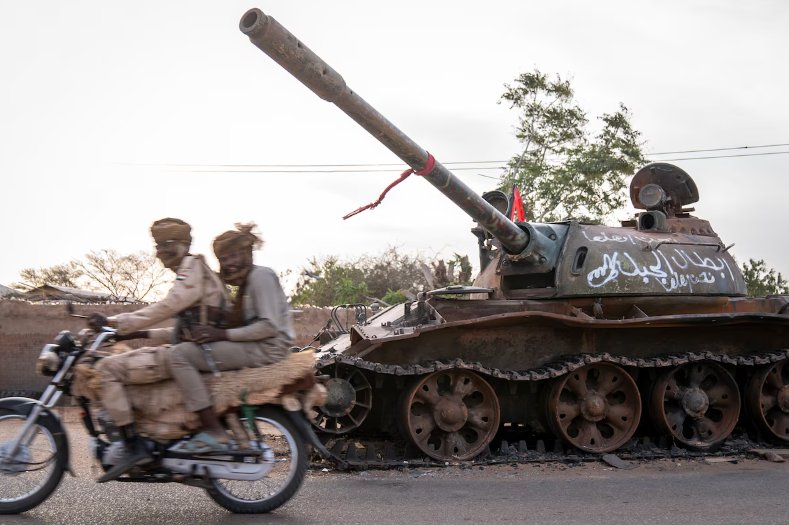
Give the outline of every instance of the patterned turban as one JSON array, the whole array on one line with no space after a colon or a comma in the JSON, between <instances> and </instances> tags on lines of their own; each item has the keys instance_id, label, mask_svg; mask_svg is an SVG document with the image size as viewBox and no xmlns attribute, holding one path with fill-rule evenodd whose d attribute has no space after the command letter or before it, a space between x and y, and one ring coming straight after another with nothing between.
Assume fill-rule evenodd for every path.
<instances>
[{"instance_id":1,"label":"patterned turban","mask_svg":"<svg viewBox=\"0 0 789 525\"><path fill-rule=\"evenodd\" d=\"M151 227L151 234L157 243L161 243L167 241L182 241L187 243L191 243L191 228L189 224L179 219L173 218L166 218L155 221Z\"/></svg>"},{"instance_id":2,"label":"patterned turban","mask_svg":"<svg viewBox=\"0 0 789 525\"><path fill-rule=\"evenodd\" d=\"M263 241L259 234L255 231L257 227L255 223L250 223L246 224L236 223L235 225L236 229L227 231L216 237L213 243L213 249L216 256L219 257L224 254L234 251L247 249L251 250L261 248Z\"/></svg>"}]
</instances>

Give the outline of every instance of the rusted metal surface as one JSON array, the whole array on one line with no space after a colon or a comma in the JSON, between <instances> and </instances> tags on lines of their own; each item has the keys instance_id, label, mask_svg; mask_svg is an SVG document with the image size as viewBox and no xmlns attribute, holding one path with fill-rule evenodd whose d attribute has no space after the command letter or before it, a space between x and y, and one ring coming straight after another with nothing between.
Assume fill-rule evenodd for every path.
<instances>
[{"instance_id":1,"label":"rusted metal surface","mask_svg":"<svg viewBox=\"0 0 789 525\"><path fill-rule=\"evenodd\" d=\"M663 208L666 202L670 203L668 216L672 217L682 210L684 205L694 203L699 200L699 193L695 183L689 175L679 167L664 163L653 163L637 172L631 181L630 192L631 202L635 208L642 209ZM643 202L643 192L649 185L654 191L656 187L662 189L664 198L654 205Z\"/></svg>"},{"instance_id":2,"label":"rusted metal surface","mask_svg":"<svg viewBox=\"0 0 789 525\"><path fill-rule=\"evenodd\" d=\"M759 365L782 362L789 357L789 328L784 314L766 313L759 310L781 308L782 300L773 301L769 307L759 301L704 297L696 299L694 310L717 312L701 314L675 314L676 306L664 300L640 303L646 311L656 311L658 306L672 315L636 317L628 319L595 319L588 315L530 311L531 302L524 302L525 311L495 313L512 301L480 301L487 316L474 318L451 301L435 301L436 315L443 323L393 329L396 324L381 326L373 323L358 328L358 344L329 346L318 356L318 369L354 368L365 372L378 412L371 414L369 429L385 430L388 414L407 413L397 394L413 382L417 383L435 373L455 370L470 371L488 378L500 404L500 421L540 433L539 415L561 417L561 395L572 374L593 364L608 363L627 369L621 377L627 384L633 374L649 374L649 370L676 372L684 365L702 363L704 370L718 370L717 364L743 368L746 378ZM615 410L602 402L603 423L596 422L595 399L575 399L576 406L590 405L573 427L549 421L547 429L577 448L599 452L611 452L626 443L642 418L638 391L631 386L627 394L617 393ZM727 436L738 417L738 407L708 416L697 407L697 413L683 412L689 422L674 440L689 447L702 448L718 443ZM715 388L708 392L703 380L681 385L686 389L701 389L696 397L706 396L713 412L721 409L714 402L725 375L716 374ZM416 427L401 416L410 442L423 454L436 460L455 461L455 456L441 456L440 449L427 453L415 439ZM632 301L603 302L606 314L632 311ZM660 392L663 388L657 375L643 383ZM661 425L653 413L654 424L673 437L671 424ZM613 425L610 418L621 417L616 423L623 423L621 411L633 425ZM365 433L350 427L347 434L364 440ZM695 399L692 395L678 408L691 410ZM559 300L551 306L542 302L544 310L561 311ZM595 428L601 436L593 445L589 429ZM707 434L694 422L707 419ZM550 385L563 385L551 395ZM727 396L736 397L736 384ZM600 402L608 399L597 391ZM534 384L526 389L517 384ZM393 310L386 318L397 317ZM445 321L442 314L455 321Z\"/></svg>"},{"instance_id":3,"label":"rusted metal surface","mask_svg":"<svg viewBox=\"0 0 789 525\"><path fill-rule=\"evenodd\" d=\"M633 358L605 353L597 354L582 354L568 357L548 363L538 368L520 371L504 370L488 367L476 362L468 362L460 358L443 361L428 361L418 364L386 364L338 354L322 356L316 364L318 370L336 364L350 366L380 374L391 376L413 376L424 375L439 371L456 369L471 370L494 378L520 382L541 381L561 376L588 364L604 362L617 364L621 366L648 369L674 367L688 363L704 361L747 367L776 363L789 358L789 349L781 351L737 356L733 357L708 352L702 353L670 353L650 358Z\"/></svg>"},{"instance_id":4,"label":"rusted metal surface","mask_svg":"<svg viewBox=\"0 0 789 525\"><path fill-rule=\"evenodd\" d=\"M546 418L553 432L575 447L585 451L602 453L614 451L629 441L635 432L639 423L642 409L640 394L633 378L620 367L610 363L601 362L584 366L554 380L545 399Z\"/></svg>"},{"instance_id":5,"label":"rusted metal surface","mask_svg":"<svg viewBox=\"0 0 789 525\"><path fill-rule=\"evenodd\" d=\"M489 382L499 380L547 384L593 364L612 363L631 369L670 371L682 366L701 363L707 366L712 362L742 367L749 372L771 368L775 364L782 368L789 356L789 350L780 352L739 356L735 359L724 359L714 354L676 354L638 360L608 355L582 355L572 356L537 370L509 373L456 359L449 362L435 362L409 366L387 365L341 356L325 357L317 364L321 370L337 366L357 368L379 378L386 376L392 378L420 378L437 372L458 371L470 371L489 378ZM369 439L364 434L324 434L324 438L331 452L354 468L399 467L406 465L442 465L448 461L458 461L457 457L434 457L418 447L409 449L410 444L396 438L392 441ZM599 459L599 451L585 450L572 440L566 440L571 448L566 449L557 442L550 443L550 436L529 440L529 447L521 436L521 441L514 446L504 442L487 443L501 448L484 450L474 460L478 463L568 461L595 461ZM710 447L699 446L684 450L671 448L671 442L658 435L649 437L633 438L617 452L623 458L694 457L692 450L699 450L701 454L709 454ZM726 454L734 450L743 453L754 448L754 443L747 441L742 445L741 438L733 441L730 447L715 448L716 454ZM508 415L501 415L501 422L507 421ZM519 399L519 404L527 400Z\"/></svg>"},{"instance_id":6,"label":"rusted metal surface","mask_svg":"<svg viewBox=\"0 0 789 525\"><path fill-rule=\"evenodd\" d=\"M388 327L370 325L358 328L360 344L345 346L338 340L338 348L329 344L319 355L339 353L349 356L357 355L371 361L392 364L409 364L432 360L451 360L459 356L468 361L477 361L488 367L517 371L538 368L562 355L606 353L634 358L650 358L675 351L720 353L723 357L735 357L739 354L778 351L786 347L789 331L785 316L754 313L675 315L617 320L602 320L581 318L547 312L526 311L453 321L437 325L401 328L396 334ZM364 346L361 342L374 343Z\"/></svg>"},{"instance_id":7,"label":"rusted metal surface","mask_svg":"<svg viewBox=\"0 0 789 525\"><path fill-rule=\"evenodd\" d=\"M740 410L740 397L737 383L729 372L719 364L710 362L696 362L668 369L662 373L652 387L650 410L651 417L661 430L686 446L696 449L706 449L717 445L729 436L738 421Z\"/></svg>"},{"instance_id":8,"label":"rusted metal surface","mask_svg":"<svg viewBox=\"0 0 789 525\"><path fill-rule=\"evenodd\" d=\"M765 438L785 442L789 440L789 361L780 361L762 366L752 374L745 389L745 401L752 421Z\"/></svg>"},{"instance_id":9,"label":"rusted metal surface","mask_svg":"<svg viewBox=\"0 0 789 525\"><path fill-rule=\"evenodd\" d=\"M591 295L595 296L630 295L719 295L732 296L745 295L746 290L744 281L736 263L719 239L675 233L646 233L620 228L586 225L573 225L568 235L564 257L560 263L556 297ZM583 260L579 263L580 254L584 254Z\"/></svg>"},{"instance_id":10,"label":"rusted metal surface","mask_svg":"<svg viewBox=\"0 0 789 525\"><path fill-rule=\"evenodd\" d=\"M364 421L372 408L372 388L368 380L358 369L334 367L332 371L332 377L323 384L327 390L327 402L322 406L317 408L317 414L312 424L321 431L330 434L342 434L357 429Z\"/></svg>"},{"instance_id":11,"label":"rusted metal surface","mask_svg":"<svg viewBox=\"0 0 789 525\"><path fill-rule=\"evenodd\" d=\"M440 460L471 460L487 448L498 431L500 418L497 396L491 386L478 374L463 369L454 369L433 373L413 383L402 404L400 416L408 437L427 456Z\"/></svg>"}]
</instances>

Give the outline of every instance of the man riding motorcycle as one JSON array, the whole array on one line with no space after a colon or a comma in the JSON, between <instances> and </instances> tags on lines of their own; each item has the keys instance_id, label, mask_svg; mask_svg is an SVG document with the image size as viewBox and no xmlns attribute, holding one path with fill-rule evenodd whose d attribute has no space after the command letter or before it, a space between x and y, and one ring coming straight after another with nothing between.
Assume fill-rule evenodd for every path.
<instances>
[{"instance_id":1,"label":"man riding motorcycle","mask_svg":"<svg viewBox=\"0 0 789 525\"><path fill-rule=\"evenodd\" d=\"M98 312L91 315L91 325L95 327L108 326L117 328L120 338L151 338L164 343L168 338L173 344L190 337L188 331L190 323L214 326L222 321L224 307L228 301L225 288L218 276L208 267L202 256L189 254L191 242L191 227L181 219L165 218L152 223L151 233L156 243L157 256L165 267L177 273L175 283L163 300L133 312L119 314L108 318ZM101 379L101 398L105 409L124 439L125 453L121 461L97 480L102 483L115 479L133 467L151 462L151 457L136 433L132 408L123 385L152 383L171 377L169 345L143 348L103 359L96 365ZM147 329L174 316L180 320L175 328Z\"/></svg>"},{"instance_id":2,"label":"man riding motorcycle","mask_svg":"<svg viewBox=\"0 0 789 525\"><path fill-rule=\"evenodd\" d=\"M224 282L238 288L228 324L237 328L220 328L208 325L195 326L192 332L195 342L203 344L210 343L219 370L229 370L273 364L286 358L293 341L293 333L290 309L276 273L268 267L253 265L253 251L261 246L263 241L258 234L254 233L255 224L236 224L236 230L226 231L214 240L213 248L220 265L220 274ZM203 430L185 444L186 451L205 453L226 451L228 438L215 413L208 390L199 373L212 371L211 365L197 344L184 342L173 347L170 359L173 378L183 391L186 409L199 415Z\"/></svg>"}]
</instances>

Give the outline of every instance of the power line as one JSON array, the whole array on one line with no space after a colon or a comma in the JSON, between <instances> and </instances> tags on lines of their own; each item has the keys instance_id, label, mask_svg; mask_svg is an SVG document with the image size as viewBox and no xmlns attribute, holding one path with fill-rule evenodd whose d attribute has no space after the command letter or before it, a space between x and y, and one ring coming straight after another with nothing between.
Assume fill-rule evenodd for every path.
<instances>
[{"instance_id":1,"label":"power line","mask_svg":"<svg viewBox=\"0 0 789 525\"><path fill-rule=\"evenodd\" d=\"M778 144L763 145L749 146L744 146L720 148L705 149L685 150L649 153L649 155L660 155L677 154L696 153L737 150L744 149L751 149L768 148L789 146L789 143L782 143Z\"/></svg>"},{"instance_id":2,"label":"power line","mask_svg":"<svg viewBox=\"0 0 789 525\"><path fill-rule=\"evenodd\" d=\"M232 173L243 174L247 173L252 174L286 174L290 173L297 174L321 174L326 173L330 174L345 173L368 173L372 172L391 173L401 172L401 169L363 169L331 170L279 170L275 169L267 170L266 169L260 170L200 169L186 169L182 170L168 170L174 172L203 173ZM452 171L479 170L504 169L501 165L500 167L466 168L456 168ZM499 180L499 177L477 173L473 175Z\"/></svg>"},{"instance_id":3,"label":"power line","mask_svg":"<svg viewBox=\"0 0 789 525\"><path fill-rule=\"evenodd\" d=\"M142 165L137 166L150 166L180 168L214 168L222 172L226 170L244 169L263 170L285 168L334 168L399 167L403 165L402 163L344 163L340 164L188 164ZM693 153L699 153L769 148L789 146L789 142L763 145L750 145L731 147L699 149L658 152L649 152L645 154L647 157L652 156ZM456 161L442 162L445 166L477 164L498 164L494 166L486 167L455 168L455 170L470 169L503 169L507 167L501 165L508 160L480 160L478 161ZM709 156L707 157L699 157L668 159L664 160L684 160L724 158L728 156ZM751 156L781 154L787 153L785 152L760 153L732 155L727 157ZM391 170L347 170L343 169L336 172L373 171L393 171ZM267 173L270 171L259 171Z\"/></svg>"},{"instance_id":4,"label":"power line","mask_svg":"<svg viewBox=\"0 0 789 525\"><path fill-rule=\"evenodd\" d=\"M659 160L663 161L675 161L698 160L718 159L723 158L746 157L758 156L777 155L789 154L789 151L781 151L777 152L748 153L740 154L726 155L706 156L702 156L681 158L661 159Z\"/></svg>"},{"instance_id":5,"label":"power line","mask_svg":"<svg viewBox=\"0 0 789 525\"><path fill-rule=\"evenodd\" d=\"M399 169L385 169L381 168L367 169L358 169L354 168L346 169L314 169L304 170L295 168L315 166L315 167L342 166L346 165L212 165L180 165L181 169L169 170L176 172L205 173L268 173L275 174L292 173L299 174L322 173L359 173L382 172L390 173L400 171ZM660 159L662 161L677 161L704 160L728 158L780 155L789 154L789 151L746 153L741 154L685 157L678 158ZM453 171L484 170L505 170L508 166L501 165L497 166L484 166L458 167L452 168ZM367 165L359 164L347 166L385 166L389 164L373 164ZM244 169L248 168L274 168L277 166L294 169ZM220 167L227 166L227 169L202 169ZM476 174L483 177L496 178L488 175ZM391 164L391 166L402 166L402 164ZM464 163L473 163L471 160Z\"/></svg>"},{"instance_id":6,"label":"power line","mask_svg":"<svg viewBox=\"0 0 789 525\"><path fill-rule=\"evenodd\" d=\"M154 167L175 168L168 171L199 173L254 173L259 174L266 173L275 174L292 173L299 174L322 173L392 172L398 171L403 167L403 163L349 163L347 164L166 164L162 165L144 164L127 164L125 165ZM479 161L455 161L442 163L453 171L508 170L507 160L481 160ZM697 149L646 153L647 157L664 155L729 151L771 148L789 146L789 142L772 144L717 148ZM779 155L789 154L789 151L746 153L727 155L715 155L671 158L658 160L665 161L682 161ZM494 179L498 177L477 173L478 176ZM496 164L491 166L484 166L484 164Z\"/></svg>"},{"instance_id":7,"label":"power line","mask_svg":"<svg viewBox=\"0 0 789 525\"><path fill-rule=\"evenodd\" d=\"M188 168L194 167L227 168L227 169L236 168L303 168L314 167L319 168L324 167L328 168L337 167L400 167L404 164L402 163L362 163L356 164L352 163L332 164L168 164L163 166L170 167ZM497 160L484 160L482 161L464 161L442 162L445 165L453 165L458 164L462 165L473 164L488 164L493 163L500 164L507 161ZM150 166L161 166L159 165L147 165Z\"/></svg>"}]
</instances>

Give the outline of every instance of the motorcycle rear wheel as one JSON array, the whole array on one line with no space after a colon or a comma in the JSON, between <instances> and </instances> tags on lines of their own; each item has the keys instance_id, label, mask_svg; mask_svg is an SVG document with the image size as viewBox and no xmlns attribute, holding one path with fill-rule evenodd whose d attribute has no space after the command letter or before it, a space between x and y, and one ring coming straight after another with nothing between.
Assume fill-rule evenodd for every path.
<instances>
[{"instance_id":1,"label":"motorcycle rear wheel","mask_svg":"<svg viewBox=\"0 0 789 525\"><path fill-rule=\"evenodd\" d=\"M19 448L12 457L8 457L10 442L16 438L27 418L26 410L6 407L0 407L0 514L15 514L27 511L39 505L52 494L60 482L67 466L68 452L62 427L55 421L44 417L39 419L33 429L33 435L30 441Z\"/></svg>"},{"instance_id":2,"label":"motorcycle rear wheel","mask_svg":"<svg viewBox=\"0 0 789 525\"><path fill-rule=\"evenodd\" d=\"M248 514L257 513L267 513L286 503L296 492L303 482L308 466L307 448L302 437L285 412L278 407L267 406L256 409L256 423L264 442L273 451L273 466L267 476L257 481L248 481L213 479L207 493L218 504L231 512Z\"/></svg>"}]
</instances>

